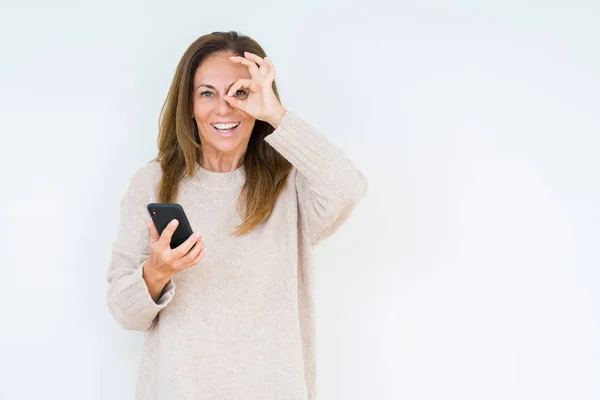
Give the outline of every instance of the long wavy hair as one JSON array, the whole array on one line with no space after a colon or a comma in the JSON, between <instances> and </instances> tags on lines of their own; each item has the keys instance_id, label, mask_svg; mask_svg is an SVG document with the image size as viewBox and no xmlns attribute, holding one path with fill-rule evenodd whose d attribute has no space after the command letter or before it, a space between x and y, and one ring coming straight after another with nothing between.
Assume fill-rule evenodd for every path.
<instances>
[{"instance_id":1,"label":"long wavy hair","mask_svg":"<svg viewBox=\"0 0 600 400\"><path fill-rule=\"evenodd\" d=\"M179 185L182 179L193 176L197 165L202 165L202 147L197 127L193 118L193 78L196 71L206 58L216 53L230 52L243 57L246 50L263 58L267 56L261 46L251 38L230 30L230 32L214 32L200 37L191 44L182 57L178 65L166 99L163 105L159 122L158 149L158 156L152 160L160 162L162 175L159 185L158 202L176 203ZM256 119L242 163L246 178L238 200L238 209L243 221L232 234L238 236L245 234L268 219L275 205L277 198L284 188L293 165L262 139L274 131L272 125ZM280 99L275 80L272 87L276 96Z\"/></svg>"}]
</instances>

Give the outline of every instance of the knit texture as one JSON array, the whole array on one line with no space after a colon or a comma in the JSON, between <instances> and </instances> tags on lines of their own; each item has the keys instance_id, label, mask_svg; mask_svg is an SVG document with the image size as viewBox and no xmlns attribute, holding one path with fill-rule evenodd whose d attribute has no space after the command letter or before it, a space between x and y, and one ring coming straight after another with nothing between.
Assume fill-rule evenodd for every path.
<instances>
[{"instance_id":1,"label":"knit texture","mask_svg":"<svg viewBox=\"0 0 600 400\"><path fill-rule=\"evenodd\" d=\"M161 171L159 162L152 162L136 171L121 202L120 223L108 271L108 307L117 322L127 329L144 331L144 339L136 391L138 400L266 399L293 400L316 399L315 323L313 246L332 234L345 222L368 188L365 177L326 137L291 111L287 111L280 126L264 140L294 165L269 220L242 237L230 235L243 220L236 209L238 196L245 181L244 167L225 173L212 172L197 166L194 176L181 181L177 202L182 205L194 230L200 231L204 238L206 255L198 264L173 276L155 304L142 277L143 264L149 257L150 230L146 224L150 219L146 206L157 199Z\"/></svg>"}]
</instances>

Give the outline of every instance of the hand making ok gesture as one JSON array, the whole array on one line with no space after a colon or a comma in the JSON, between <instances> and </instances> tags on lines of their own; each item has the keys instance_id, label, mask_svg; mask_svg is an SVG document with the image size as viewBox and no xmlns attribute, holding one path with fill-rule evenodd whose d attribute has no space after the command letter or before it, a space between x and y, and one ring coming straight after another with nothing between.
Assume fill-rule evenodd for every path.
<instances>
[{"instance_id":1,"label":"hand making ok gesture","mask_svg":"<svg viewBox=\"0 0 600 400\"><path fill-rule=\"evenodd\" d=\"M272 87L276 71L272 62L266 56L264 59L252 53L245 52L245 57L235 56L231 56L230 60L235 63L239 63L247 66L252 77L251 79L239 79L232 85L224 99L233 107L241 110L255 118L269 123L277 128L286 111L280 103L275 94ZM236 93L241 88L249 90L247 98L243 100L230 96Z\"/></svg>"}]
</instances>

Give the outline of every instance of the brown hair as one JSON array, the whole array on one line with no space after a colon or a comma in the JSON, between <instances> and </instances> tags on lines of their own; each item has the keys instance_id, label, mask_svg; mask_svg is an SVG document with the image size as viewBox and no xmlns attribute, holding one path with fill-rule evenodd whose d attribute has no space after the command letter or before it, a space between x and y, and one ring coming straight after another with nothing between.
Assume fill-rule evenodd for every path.
<instances>
[{"instance_id":1,"label":"brown hair","mask_svg":"<svg viewBox=\"0 0 600 400\"><path fill-rule=\"evenodd\" d=\"M171 203L176 202L179 183L184 177L192 177L195 171L196 165L202 163L202 148L196 124L193 119L193 78L197 69L206 58L216 53L230 52L243 57L246 50L263 58L267 55L260 45L250 37L241 35L234 31L228 32L214 32L200 37L192 43L181 58L162 109L159 124L158 144L159 154L153 161L159 161L161 165L162 175L158 197L158 202ZM263 139L275 130L268 122L256 119L242 162L246 178L238 200L238 210L243 216L243 221L232 234L238 236L243 235L268 219L285 184L292 165ZM278 91L274 80L272 87L275 94L279 100Z\"/></svg>"}]
</instances>

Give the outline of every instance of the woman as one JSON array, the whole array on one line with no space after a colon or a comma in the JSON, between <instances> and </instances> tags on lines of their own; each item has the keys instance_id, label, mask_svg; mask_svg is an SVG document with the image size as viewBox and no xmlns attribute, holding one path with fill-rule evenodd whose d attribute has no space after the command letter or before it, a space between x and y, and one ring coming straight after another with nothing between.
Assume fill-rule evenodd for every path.
<instances>
[{"instance_id":1,"label":"woman","mask_svg":"<svg viewBox=\"0 0 600 400\"><path fill-rule=\"evenodd\" d=\"M274 78L276 68L253 39L233 32L216 32L198 38L186 51L179 64L161 115L158 157L135 173L121 202L121 220L108 273L108 308L124 328L146 332L137 387L137 399L315 399L315 322L313 288L312 247L337 230L363 196L368 186L363 175L323 134L281 105ZM151 202L181 203L196 233L174 250L168 245L177 223L166 228L160 237L145 207Z\"/></svg>"}]
</instances>

